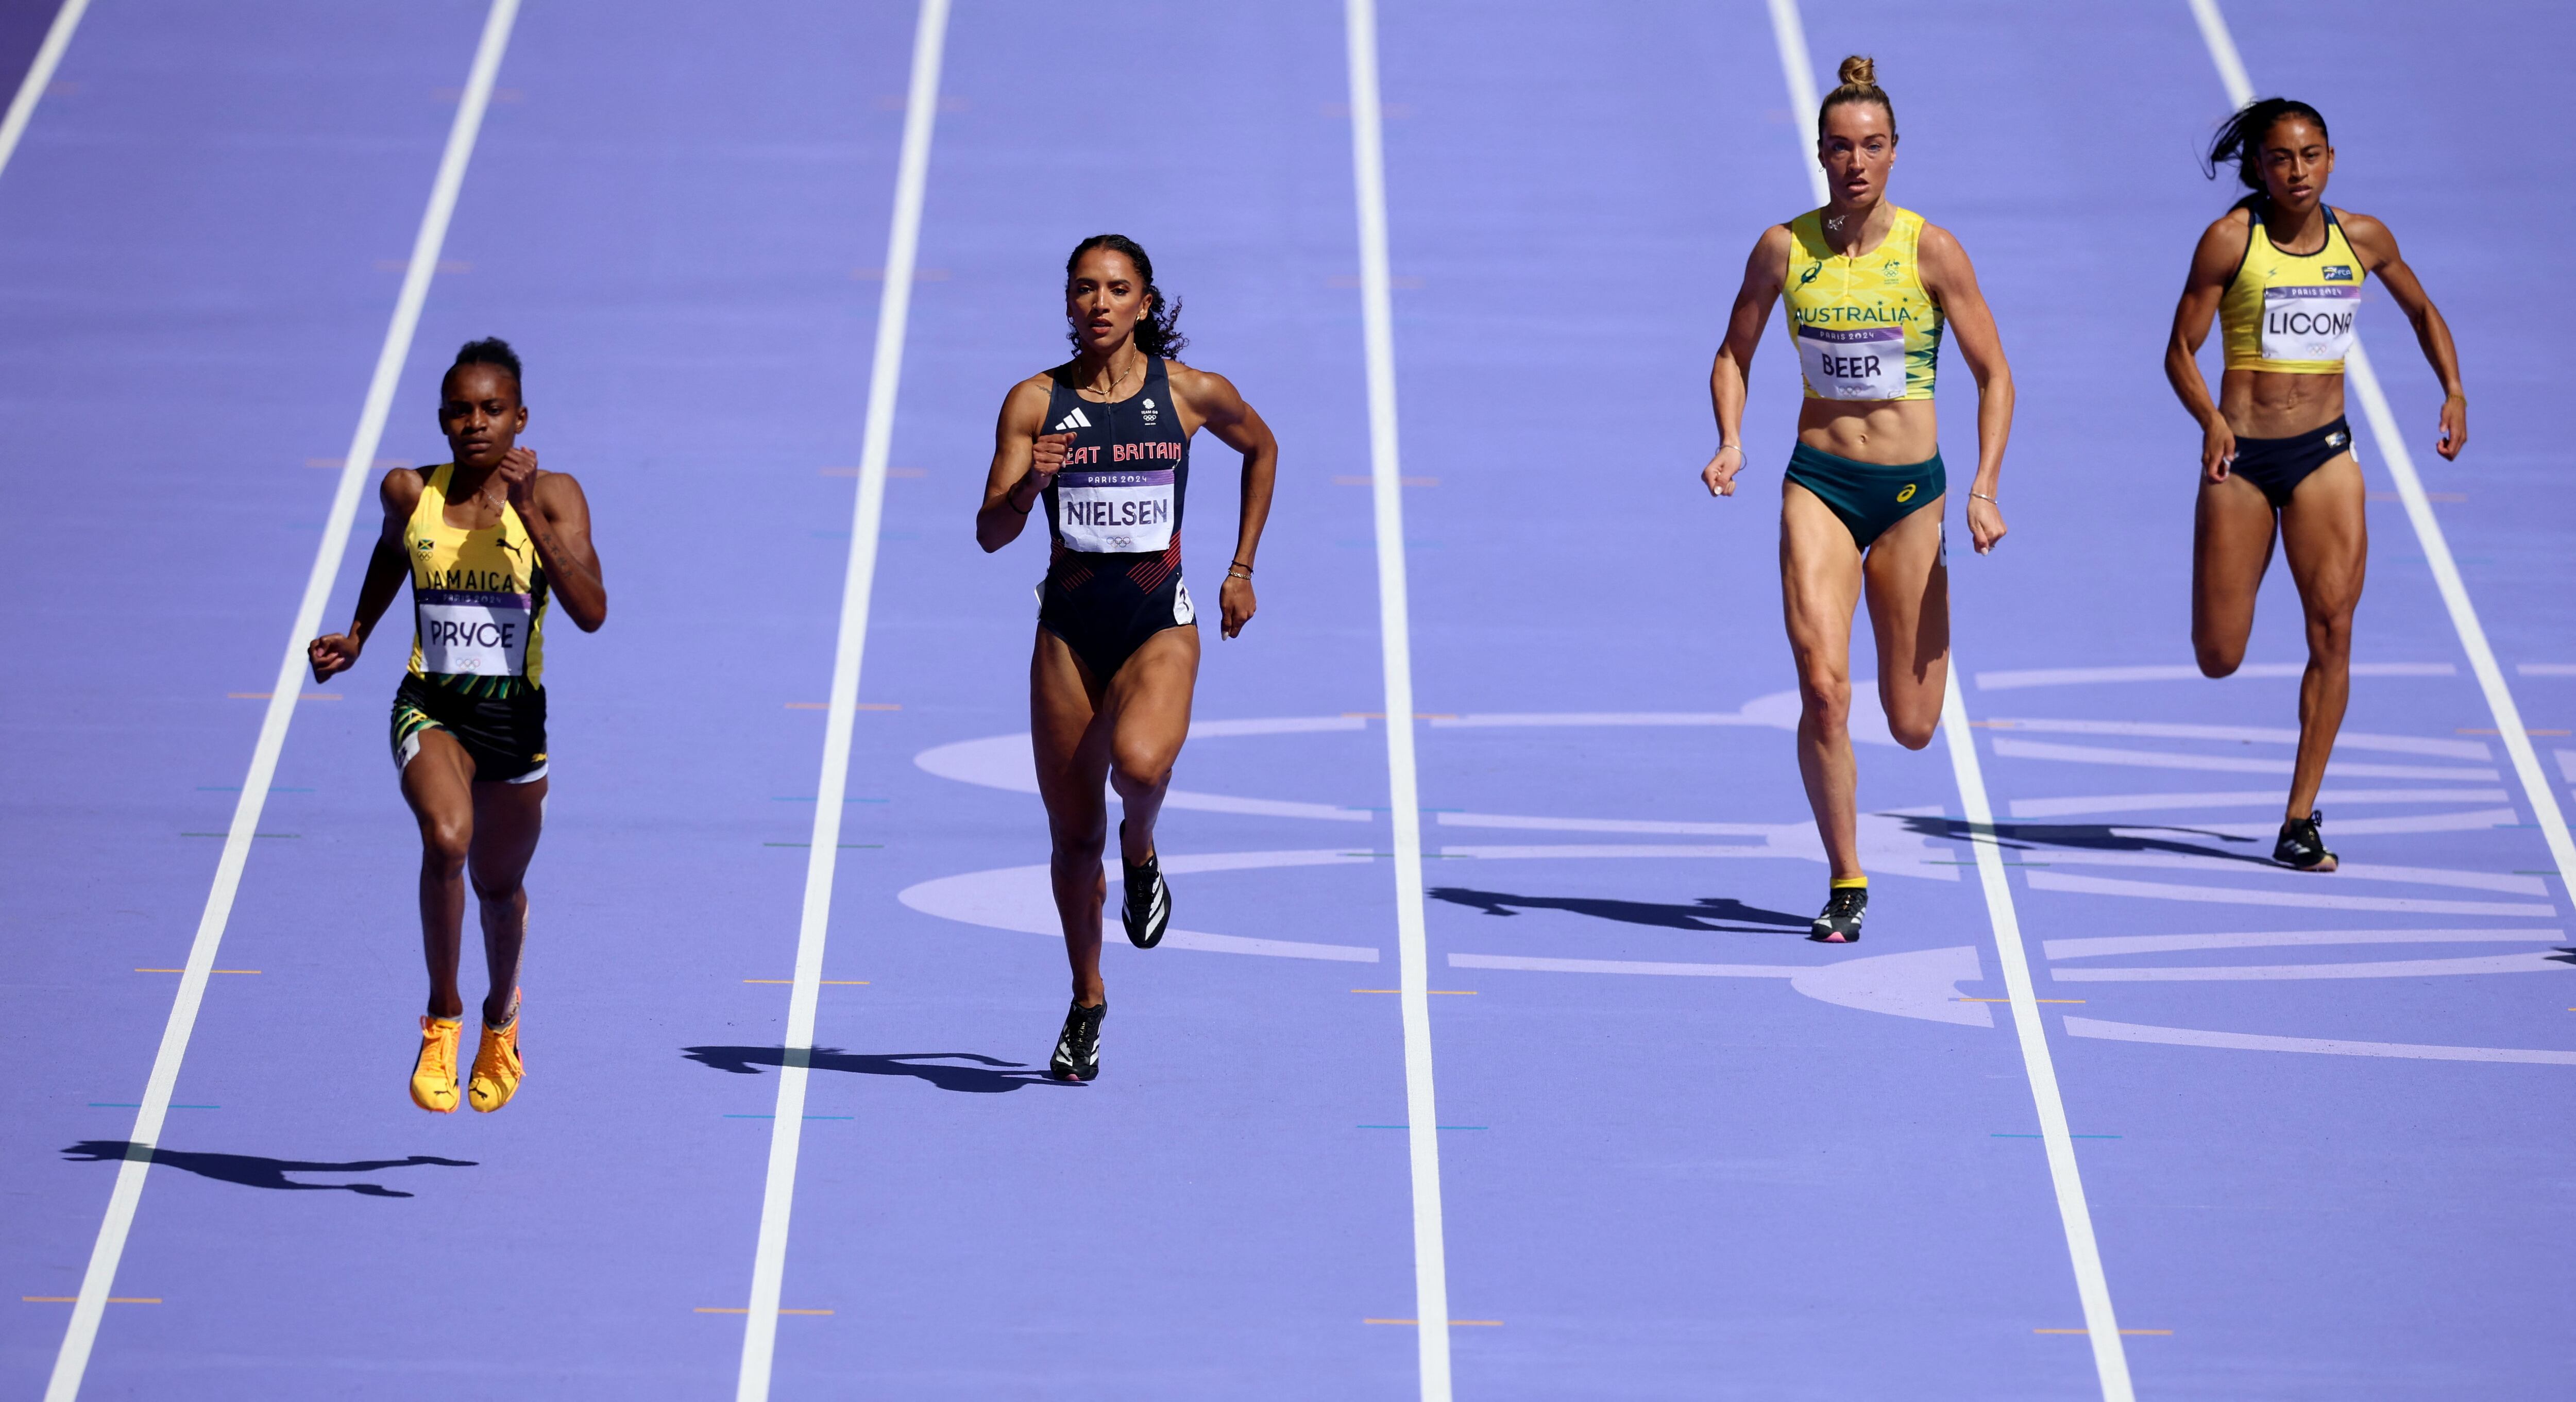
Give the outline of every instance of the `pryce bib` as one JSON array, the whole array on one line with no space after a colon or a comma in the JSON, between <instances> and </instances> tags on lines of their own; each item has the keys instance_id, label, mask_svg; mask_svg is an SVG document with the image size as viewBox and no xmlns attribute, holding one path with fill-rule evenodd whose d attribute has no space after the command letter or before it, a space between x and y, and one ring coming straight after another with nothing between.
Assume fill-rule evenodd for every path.
<instances>
[{"instance_id":1,"label":"pryce bib","mask_svg":"<svg viewBox=\"0 0 2576 1402\"><path fill-rule=\"evenodd\" d=\"M415 590L419 653L423 671L441 675L521 676L526 673L527 652L534 625L535 599L530 594L448 590Z\"/></svg>"}]
</instances>

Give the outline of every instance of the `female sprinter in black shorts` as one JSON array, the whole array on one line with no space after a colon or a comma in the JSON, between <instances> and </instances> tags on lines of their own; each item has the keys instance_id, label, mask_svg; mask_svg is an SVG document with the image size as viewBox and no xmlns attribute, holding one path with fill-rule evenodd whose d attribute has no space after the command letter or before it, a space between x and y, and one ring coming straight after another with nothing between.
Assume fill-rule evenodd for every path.
<instances>
[{"instance_id":1,"label":"female sprinter in black shorts","mask_svg":"<svg viewBox=\"0 0 2576 1402\"><path fill-rule=\"evenodd\" d=\"M2376 275L2408 319L2444 390L2436 450L2454 460L2466 442L2465 397L2450 331L2381 221L2324 204L2334 159L2324 119L2308 104L2276 97L2250 103L2220 128L2206 159L2209 174L2231 160L2249 194L2202 234L2176 314L2164 364L2173 389L2203 430L2194 551L2192 634L2198 665L2209 678L2228 677L2244 660L2259 586L2278 536L2303 605L2309 651L2299 696L2300 739L2274 860L2300 870L2333 871L2338 859L2323 845L2315 799L2348 701L2351 624L2366 572L2365 486L2350 447L2342 373L2365 280ZM2222 325L2224 368L2219 399L2214 405L2195 356L2216 314Z\"/></svg>"},{"instance_id":2,"label":"female sprinter in black shorts","mask_svg":"<svg viewBox=\"0 0 2576 1402\"><path fill-rule=\"evenodd\" d=\"M506 343L489 338L464 345L443 382L439 421L452 453L451 464L390 470L379 485L383 519L348 632L314 639L307 650L317 681L348 670L408 576L415 605L415 640L393 705L391 741L402 792L416 819L424 848L417 892L431 989L409 1091L421 1109L452 1114L458 1102L457 1052L464 1013L458 982L467 877L478 900L490 988L481 1008L482 1032L465 1097L477 1112L506 1105L524 1075L518 1044L518 971L528 915L522 879L538 842L548 788L543 623L551 599L586 633L603 626L608 601L589 531L587 500L572 475L539 470L535 453L515 444L527 424L519 360Z\"/></svg>"},{"instance_id":3,"label":"female sprinter in black shorts","mask_svg":"<svg viewBox=\"0 0 2576 1402\"><path fill-rule=\"evenodd\" d=\"M1995 499L2013 405L2011 375L1969 259L1954 236L1885 198L1898 140L1891 104L1867 57L1848 57L1819 111L1817 156L1827 175L1829 204L1764 232L1751 257L1710 377L1721 447L1702 473L1711 493L1731 496L1744 461L1740 432L1749 368L1773 302L1786 295L1790 333L1807 387L1783 490L1780 557L1786 624L1801 686L1798 764L1831 868L1828 897L1809 937L1834 944L1858 940L1868 897L1856 832L1856 767L1848 735L1850 630L1856 604L1865 596L1877 644L1879 697L1894 739L1913 750L1931 742L1943 707L1950 645L1943 512L1946 484L1932 396L1942 331L1951 328L1979 388L1979 460L1965 514L1977 552L1987 553L2007 531Z\"/></svg>"},{"instance_id":4,"label":"female sprinter in black shorts","mask_svg":"<svg viewBox=\"0 0 2576 1402\"><path fill-rule=\"evenodd\" d=\"M1268 427L1224 377L1168 359L1185 345L1144 249L1121 235L1098 235L1080 242L1068 262L1065 295L1074 359L1019 383L1006 396L975 536L988 553L1017 539L1042 499L1052 542L1030 671L1032 736L1041 795L1049 817L1052 883L1072 969L1073 1002L1050 1062L1051 1075L1076 1082L1095 1078L1106 994L1099 970L1106 833L1104 778L1123 800L1118 842L1124 873L1123 925L1132 944L1151 949L1167 929L1172 904L1155 855L1154 825L1188 726L1200 649L1195 609L1181 575L1180 532L1189 476L1189 439L1202 426L1243 455L1238 539L1219 594L1223 635L1234 638L1254 613L1253 563L1271 499L1278 448Z\"/></svg>"}]
</instances>

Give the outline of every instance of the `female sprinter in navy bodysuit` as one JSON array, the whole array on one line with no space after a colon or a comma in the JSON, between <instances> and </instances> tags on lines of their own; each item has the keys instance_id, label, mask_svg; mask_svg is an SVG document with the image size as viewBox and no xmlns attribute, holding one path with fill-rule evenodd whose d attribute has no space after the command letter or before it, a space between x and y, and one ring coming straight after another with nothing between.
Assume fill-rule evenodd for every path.
<instances>
[{"instance_id":1,"label":"female sprinter in navy bodysuit","mask_svg":"<svg viewBox=\"0 0 2576 1402\"><path fill-rule=\"evenodd\" d=\"M1031 730L1041 796L1049 816L1052 884L1072 969L1073 1001L1049 1065L1056 1078L1086 1082L1096 1076L1105 991L1099 970L1107 831L1104 780L1123 800L1118 839L1124 874L1122 921L1132 944L1151 949L1168 926L1171 902L1157 859L1153 828L1188 728L1200 648L1195 607L1181 575L1180 533L1188 485L1190 439L1201 426L1243 455L1238 538L1219 593L1222 633L1234 638L1256 610L1252 568L1271 498L1278 449L1269 428L1224 377L1170 360L1185 344L1144 249L1121 235L1099 235L1080 242L1068 262L1065 298L1075 357L1014 386L1005 399L975 535L988 553L1017 539L1042 500L1051 539L1031 669Z\"/></svg>"}]
</instances>

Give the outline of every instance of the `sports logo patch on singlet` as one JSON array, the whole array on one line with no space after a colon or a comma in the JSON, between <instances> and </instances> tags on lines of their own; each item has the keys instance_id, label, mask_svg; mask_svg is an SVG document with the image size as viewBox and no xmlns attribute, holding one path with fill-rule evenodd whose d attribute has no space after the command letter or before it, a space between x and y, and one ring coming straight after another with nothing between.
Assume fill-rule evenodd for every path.
<instances>
[{"instance_id":1,"label":"sports logo patch on singlet","mask_svg":"<svg viewBox=\"0 0 2576 1402\"><path fill-rule=\"evenodd\" d=\"M1906 390L1906 356L1903 329L1893 325L1841 331L1801 324L1796 331L1796 342L1806 383L1818 397L1853 400L1890 400L1903 398Z\"/></svg>"},{"instance_id":2,"label":"sports logo patch on singlet","mask_svg":"<svg viewBox=\"0 0 2576 1402\"><path fill-rule=\"evenodd\" d=\"M2359 286L2317 286L2295 285L2264 288L2261 333L2261 357L2266 360L2299 361L2343 361L2350 352L2361 293Z\"/></svg>"},{"instance_id":3,"label":"sports logo patch on singlet","mask_svg":"<svg viewBox=\"0 0 2576 1402\"><path fill-rule=\"evenodd\" d=\"M418 644L424 671L446 675L523 676L534 610L534 597L524 594L428 589L415 589Z\"/></svg>"}]
</instances>

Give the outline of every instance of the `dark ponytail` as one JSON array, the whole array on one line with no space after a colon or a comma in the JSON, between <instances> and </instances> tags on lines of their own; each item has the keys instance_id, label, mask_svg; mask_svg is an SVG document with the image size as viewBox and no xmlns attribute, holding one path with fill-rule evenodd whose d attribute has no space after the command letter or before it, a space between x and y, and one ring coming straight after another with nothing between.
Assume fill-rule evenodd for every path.
<instances>
[{"instance_id":1,"label":"dark ponytail","mask_svg":"<svg viewBox=\"0 0 2576 1402\"><path fill-rule=\"evenodd\" d=\"M2206 176L2216 180L2220 166L2235 161L2240 181L2249 190L2259 194L2266 189L2262 174L2261 147L2264 139L2275 125L2286 119L2301 118L2313 123L2321 136L2328 136L2326 121L2310 104L2277 96L2250 102L2220 125L2202 162Z\"/></svg>"},{"instance_id":2,"label":"dark ponytail","mask_svg":"<svg viewBox=\"0 0 2576 1402\"><path fill-rule=\"evenodd\" d=\"M1119 234L1100 234L1080 241L1067 260L1066 271L1068 286L1084 253L1102 249L1122 254L1131 262L1143 284L1150 306L1132 328L1135 347L1147 354L1168 359L1177 356L1189 343L1176 327L1182 305L1167 298L1155 284L1151 260L1143 248L1130 238ZM1078 353L1083 344L1079 330L1069 327L1068 336Z\"/></svg>"}]
</instances>

